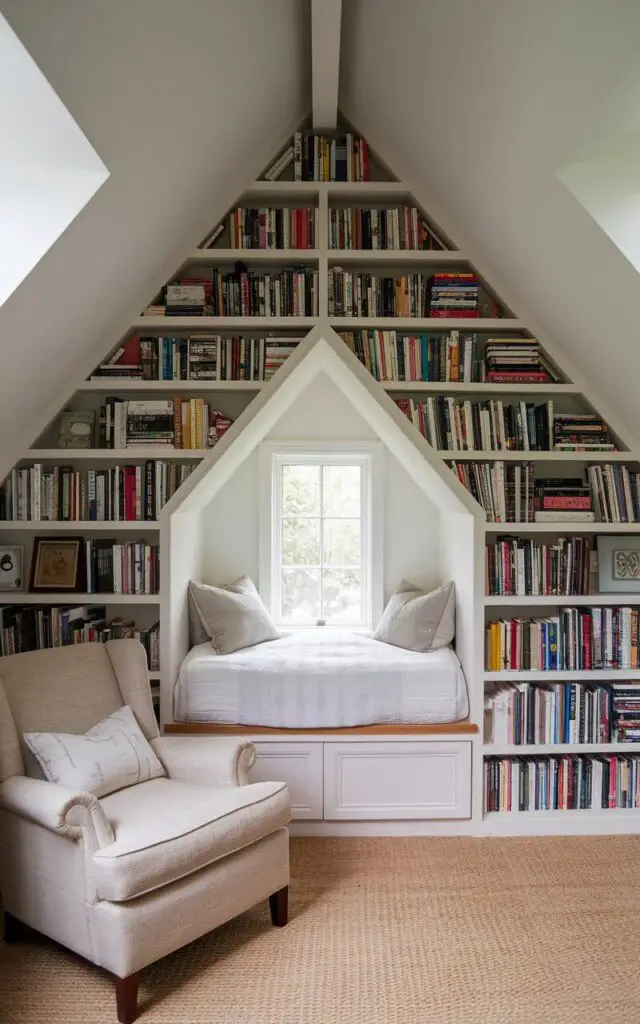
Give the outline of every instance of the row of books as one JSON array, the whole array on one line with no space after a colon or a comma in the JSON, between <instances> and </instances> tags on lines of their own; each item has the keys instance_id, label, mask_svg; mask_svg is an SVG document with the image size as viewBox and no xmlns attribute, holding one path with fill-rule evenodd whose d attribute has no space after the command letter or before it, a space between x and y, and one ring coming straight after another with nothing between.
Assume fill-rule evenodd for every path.
<instances>
[{"instance_id":1,"label":"row of books","mask_svg":"<svg viewBox=\"0 0 640 1024\"><path fill-rule=\"evenodd\" d=\"M239 206L229 214L230 244L232 248L269 250L288 249L312 249L316 248L318 211L318 207L300 207L296 208L278 207L243 208Z\"/></svg>"},{"instance_id":2,"label":"row of books","mask_svg":"<svg viewBox=\"0 0 640 1024\"><path fill-rule=\"evenodd\" d=\"M0 640L2 656L86 642L105 642L112 639L138 639L146 649L149 671L159 672L159 622L149 627L138 627L134 621L127 621L121 617L107 618L105 606L66 606L8 605L0 608Z\"/></svg>"},{"instance_id":3,"label":"row of books","mask_svg":"<svg viewBox=\"0 0 640 1024\"><path fill-rule=\"evenodd\" d=\"M214 446L224 434L233 421L222 412L213 408L201 399L176 396L172 399L127 401L117 397L107 397L100 411L99 447L113 449L123 449L141 446L166 447L182 449L201 449Z\"/></svg>"},{"instance_id":4,"label":"row of books","mask_svg":"<svg viewBox=\"0 0 640 1024\"><path fill-rule=\"evenodd\" d=\"M555 414L553 421L553 446L555 450L582 451L600 451L615 450L616 446L611 439L608 426L599 416L587 413L583 414L570 413L572 414Z\"/></svg>"},{"instance_id":5,"label":"row of books","mask_svg":"<svg viewBox=\"0 0 640 1024\"><path fill-rule=\"evenodd\" d=\"M497 536L494 544L485 547L485 586L487 594L499 596L574 595L588 594L595 580L597 560L593 539L589 537L560 537L549 543L521 537Z\"/></svg>"},{"instance_id":6,"label":"row of books","mask_svg":"<svg viewBox=\"0 0 640 1024\"><path fill-rule=\"evenodd\" d=\"M479 313L479 283L475 273L453 270L435 273L430 279L428 312L430 316L455 317L477 317Z\"/></svg>"},{"instance_id":7,"label":"row of books","mask_svg":"<svg viewBox=\"0 0 640 1024\"><path fill-rule=\"evenodd\" d=\"M398 405L432 446L440 450L459 451L549 451L553 425L553 403L549 401L541 404L522 402L507 404L500 400L475 401L457 400L450 396L437 396L421 401L406 398L396 399Z\"/></svg>"},{"instance_id":8,"label":"row of books","mask_svg":"<svg viewBox=\"0 0 640 1024\"><path fill-rule=\"evenodd\" d=\"M426 225L419 210L415 207L404 206L400 208L367 208L361 207L331 208L329 212L329 247L333 249L350 250L385 250L389 251L404 250L442 250L444 247Z\"/></svg>"},{"instance_id":9,"label":"row of books","mask_svg":"<svg viewBox=\"0 0 640 1024\"><path fill-rule=\"evenodd\" d=\"M150 595L159 593L159 545L151 544L144 541L135 541L120 543L110 539L85 539L85 559L86 593L109 594Z\"/></svg>"},{"instance_id":10,"label":"row of books","mask_svg":"<svg viewBox=\"0 0 640 1024\"><path fill-rule=\"evenodd\" d=\"M640 742L640 683L625 682L621 684L615 684L611 687L612 699L613 739L618 742Z\"/></svg>"},{"instance_id":11,"label":"row of books","mask_svg":"<svg viewBox=\"0 0 640 1024\"><path fill-rule=\"evenodd\" d=\"M420 382L424 381L465 382L480 380L477 334L462 334L457 330L442 334L402 335L393 330L366 329L353 332L342 332L340 336L377 381Z\"/></svg>"},{"instance_id":12,"label":"row of books","mask_svg":"<svg viewBox=\"0 0 640 1024\"><path fill-rule=\"evenodd\" d=\"M31 466L12 470L0 491L0 518L5 521L78 521L89 522L152 521L157 520L163 507L192 472L194 465L156 460L148 460L142 464L76 471L72 466L56 465L48 468L38 463Z\"/></svg>"},{"instance_id":13,"label":"row of books","mask_svg":"<svg viewBox=\"0 0 640 1024\"><path fill-rule=\"evenodd\" d=\"M624 465L604 464L587 467L585 478L535 478L534 464L529 462L507 466L504 462L469 463L452 461L449 465L457 477L484 509L489 522L519 523L536 522L575 522L631 523L640 522L640 474Z\"/></svg>"},{"instance_id":14,"label":"row of books","mask_svg":"<svg viewBox=\"0 0 640 1024\"><path fill-rule=\"evenodd\" d=\"M346 316L423 317L428 315L428 300L429 292L428 279L419 272L400 275L395 277L378 275L365 272L346 270L338 266L329 269L328 292L328 308L330 316Z\"/></svg>"},{"instance_id":15,"label":"row of books","mask_svg":"<svg viewBox=\"0 0 640 1024\"><path fill-rule=\"evenodd\" d=\"M227 274L217 269L213 269L211 315L216 316L272 316L276 317L293 316L318 316L318 271L308 267L288 268L266 271L249 271L241 265L238 269Z\"/></svg>"},{"instance_id":16,"label":"row of books","mask_svg":"<svg viewBox=\"0 0 640 1024\"><path fill-rule=\"evenodd\" d=\"M562 608L556 615L533 619L509 618L488 623L485 630L485 666L488 671L560 671L612 669L636 669L639 665L638 653L640 644L638 607L610 607L574 608Z\"/></svg>"},{"instance_id":17,"label":"row of books","mask_svg":"<svg viewBox=\"0 0 640 1024\"><path fill-rule=\"evenodd\" d=\"M583 810L628 809L640 807L640 757L619 755L596 756L574 755L557 757L486 758L484 766L484 804L486 812L518 812L540 810Z\"/></svg>"},{"instance_id":18,"label":"row of books","mask_svg":"<svg viewBox=\"0 0 640 1024\"><path fill-rule=\"evenodd\" d=\"M291 156L294 166L294 180L299 181L337 181L360 182L369 180L369 153L367 141L350 133L332 139L320 134L295 132ZM288 163L277 172L279 177ZM271 170L264 176L273 181L269 176Z\"/></svg>"},{"instance_id":19,"label":"row of books","mask_svg":"<svg viewBox=\"0 0 640 1024\"><path fill-rule=\"evenodd\" d=\"M546 686L525 682L501 686L485 697L485 740L490 743L516 745L563 744L591 744L606 743L618 740L613 693L615 686L598 686L560 682ZM634 689L640 697L640 687Z\"/></svg>"}]
</instances>

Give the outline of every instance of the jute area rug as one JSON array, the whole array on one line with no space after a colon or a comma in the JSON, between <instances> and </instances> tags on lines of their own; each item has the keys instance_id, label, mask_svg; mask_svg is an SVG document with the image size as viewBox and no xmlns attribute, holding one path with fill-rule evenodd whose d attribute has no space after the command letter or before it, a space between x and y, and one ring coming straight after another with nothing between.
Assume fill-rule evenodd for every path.
<instances>
[{"instance_id":1,"label":"jute area rug","mask_svg":"<svg viewBox=\"0 0 640 1024\"><path fill-rule=\"evenodd\" d=\"M521 1024L626 1024L640 1020L640 1004L636 990L640 964L640 843L636 837L500 839L292 839L291 921L284 930L271 928L267 905L261 905L145 971L141 991L141 1024ZM0 1021L4 1024L110 1024L116 1020L112 987L102 972L46 940L34 939L21 946L0 946Z\"/></svg>"}]
</instances>

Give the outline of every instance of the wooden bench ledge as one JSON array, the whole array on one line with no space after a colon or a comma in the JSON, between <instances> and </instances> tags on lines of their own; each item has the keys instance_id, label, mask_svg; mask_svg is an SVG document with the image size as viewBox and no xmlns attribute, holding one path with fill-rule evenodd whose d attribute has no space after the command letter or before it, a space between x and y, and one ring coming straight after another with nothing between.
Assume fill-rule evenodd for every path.
<instances>
[{"instance_id":1,"label":"wooden bench ledge","mask_svg":"<svg viewBox=\"0 0 640 1024\"><path fill-rule=\"evenodd\" d=\"M288 729L260 726L234 725L215 723L179 723L167 724L164 729L165 734L222 735L262 734L271 736L314 735L328 734L341 736L350 735L455 735L474 734L478 732L478 726L467 719L459 722L430 724L385 724L338 728Z\"/></svg>"}]
</instances>

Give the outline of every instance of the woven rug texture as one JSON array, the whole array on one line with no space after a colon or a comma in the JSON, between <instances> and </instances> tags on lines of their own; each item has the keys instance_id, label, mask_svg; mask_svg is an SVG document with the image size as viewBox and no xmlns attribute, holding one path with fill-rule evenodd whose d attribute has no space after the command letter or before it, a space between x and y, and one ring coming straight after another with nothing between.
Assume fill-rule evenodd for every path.
<instances>
[{"instance_id":1,"label":"woven rug texture","mask_svg":"<svg viewBox=\"0 0 640 1024\"><path fill-rule=\"evenodd\" d=\"M640 840L634 836L496 839L445 838L293 839L290 923L284 930L271 927L267 904L260 905L144 971L140 995L140 1024L457 1024L627 1024L640 1021L636 982L640 968ZM0 1021L4 1024L112 1024L116 1018L112 986L103 972L45 939L35 937L13 947L0 944Z\"/></svg>"}]
</instances>

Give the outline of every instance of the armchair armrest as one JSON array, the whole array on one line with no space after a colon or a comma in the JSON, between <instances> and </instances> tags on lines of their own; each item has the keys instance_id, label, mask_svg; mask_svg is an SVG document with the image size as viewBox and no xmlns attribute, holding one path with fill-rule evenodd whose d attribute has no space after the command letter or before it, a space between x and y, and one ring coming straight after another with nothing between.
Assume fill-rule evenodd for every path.
<instances>
[{"instance_id":1,"label":"armchair armrest","mask_svg":"<svg viewBox=\"0 0 640 1024\"><path fill-rule=\"evenodd\" d=\"M255 762L255 748L251 742L230 737L162 736L151 741L152 746L165 768L169 777L202 786L237 786L246 785L248 772Z\"/></svg>"},{"instance_id":2,"label":"armchair armrest","mask_svg":"<svg viewBox=\"0 0 640 1024\"><path fill-rule=\"evenodd\" d=\"M114 842L115 838L110 824L95 794L82 791L76 792L56 783L15 775L0 783L0 808L27 819L53 832L78 839L87 833L93 848L101 848Z\"/></svg>"}]
</instances>

